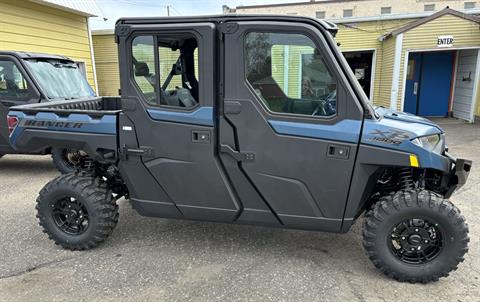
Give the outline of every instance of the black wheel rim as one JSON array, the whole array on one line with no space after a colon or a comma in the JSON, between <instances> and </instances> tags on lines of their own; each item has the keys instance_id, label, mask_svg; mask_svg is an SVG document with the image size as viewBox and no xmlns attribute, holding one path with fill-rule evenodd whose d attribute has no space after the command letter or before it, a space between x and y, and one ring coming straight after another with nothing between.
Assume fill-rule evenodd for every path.
<instances>
[{"instance_id":1,"label":"black wheel rim","mask_svg":"<svg viewBox=\"0 0 480 302\"><path fill-rule=\"evenodd\" d=\"M413 218L411 219L405 220L394 226L390 233L390 237L388 240L391 251L397 258L406 263L413 264L422 264L430 262L439 255L443 247L443 243L442 234L438 224L432 221L425 219Z\"/></svg>"},{"instance_id":2,"label":"black wheel rim","mask_svg":"<svg viewBox=\"0 0 480 302\"><path fill-rule=\"evenodd\" d=\"M53 207L52 216L55 223L59 229L68 234L73 235L79 235L83 233L88 229L89 223L89 217L88 212L85 206L77 199L73 197L66 197L61 199L54 203Z\"/></svg>"}]
</instances>

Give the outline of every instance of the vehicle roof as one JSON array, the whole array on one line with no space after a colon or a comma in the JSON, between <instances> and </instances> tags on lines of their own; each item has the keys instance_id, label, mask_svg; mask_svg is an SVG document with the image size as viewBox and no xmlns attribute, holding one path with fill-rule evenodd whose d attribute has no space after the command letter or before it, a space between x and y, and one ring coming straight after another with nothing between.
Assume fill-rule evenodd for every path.
<instances>
[{"instance_id":1,"label":"vehicle roof","mask_svg":"<svg viewBox=\"0 0 480 302\"><path fill-rule=\"evenodd\" d=\"M16 51L0 51L0 55L9 55L17 58L21 60L22 59L45 59L64 60L69 61L73 62L74 61L69 58L64 56L58 55L49 54L32 52Z\"/></svg>"},{"instance_id":2,"label":"vehicle roof","mask_svg":"<svg viewBox=\"0 0 480 302\"><path fill-rule=\"evenodd\" d=\"M266 14L224 14L220 15L192 16L181 16L159 17L136 17L120 18L116 24L147 24L170 23L184 23L208 22L219 23L231 21L276 21L314 23L322 26L325 30L329 31L332 35L336 34L338 30L337 26L333 23L323 20L302 16Z\"/></svg>"}]
</instances>

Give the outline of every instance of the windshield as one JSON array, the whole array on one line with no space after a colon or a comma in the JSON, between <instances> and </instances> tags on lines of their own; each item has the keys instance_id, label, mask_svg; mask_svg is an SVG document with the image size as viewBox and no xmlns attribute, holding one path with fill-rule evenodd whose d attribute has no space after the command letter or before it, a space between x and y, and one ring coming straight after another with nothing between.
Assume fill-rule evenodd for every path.
<instances>
[{"instance_id":1,"label":"windshield","mask_svg":"<svg viewBox=\"0 0 480 302\"><path fill-rule=\"evenodd\" d=\"M49 99L70 99L91 97L96 95L74 62L64 62L56 60L27 60L27 63L34 76L42 89L46 94Z\"/></svg>"}]
</instances>

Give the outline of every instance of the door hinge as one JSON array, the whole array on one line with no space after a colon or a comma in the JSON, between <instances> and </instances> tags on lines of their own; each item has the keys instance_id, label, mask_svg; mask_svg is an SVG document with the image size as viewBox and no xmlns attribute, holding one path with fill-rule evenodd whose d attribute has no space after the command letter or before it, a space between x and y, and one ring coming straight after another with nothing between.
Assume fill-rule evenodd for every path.
<instances>
[{"instance_id":1,"label":"door hinge","mask_svg":"<svg viewBox=\"0 0 480 302\"><path fill-rule=\"evenodd\" d=\"M121 157L123 160L127 160L129 155L130 156L153 157L154 157L154 150L152 147L146 146L140 146L140 148L129 148L129 147L125 145L121 148L120 153Z\"/></svg>"},{"instance_id":2,"label":"door hinge","mask_svg":"<svg viewBox=\"0 0 480 302\"><path fill-rule=\"evenodd\" d=\"M223 153L227 154L234 158L237 162L250 162L255 160L255 153L251 152L240 152L233 150L230 146L221 144L220 148L220 152Z\"/></svg>"}]
</instances>

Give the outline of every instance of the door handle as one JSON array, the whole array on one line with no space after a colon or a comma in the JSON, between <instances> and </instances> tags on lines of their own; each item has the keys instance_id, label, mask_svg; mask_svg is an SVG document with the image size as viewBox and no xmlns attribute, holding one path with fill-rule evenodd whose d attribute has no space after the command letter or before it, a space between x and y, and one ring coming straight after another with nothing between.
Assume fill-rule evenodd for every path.
<instances>
[{"instance_id":1,"label":"door handle","mask_svg":"<svg viewBox=\"0 0 480 302\"><path fill-rule=\"evenodd\" d=\"M346 160L349 158L350 148L350 147L342 145L330 144L329 143L327 150L327 156L333 158L342 159Z\"/></svg>"},{"instance_id":2,"label":"door handle","mask_svg":"<svg viewBox=\"0 0 480 302\"><path fill-rule=\"evenodd\" d=\"M418 82L415 82L414 85L413 90L413 94L416 95L417 95L418 91Z\"/></svg>"},{"instance_id":3,"label":"door handle","mask_svg":"<svg viewBox=\"0 0 480 302\"><path fill-rule=\"evenodd\" d=\"M210 143L211 139L210 140L211 135L210 131L200 130L196 130L192 131L192 142L197 143L206 143L206 144Z\"/></svg>"},{"instance_id":4,"label":"door handle","mask_svg":"<svg viewBox=\"0 0 480 302\"><path fill-rule=\"evenodd\" d=\"M240 152L235 150L228 145L221 144L220 147L220 152L223 153L230 155L233 158L238 162L250 162L255 160L255 153L251 152Z\"/></svg>"}]
</instances>

